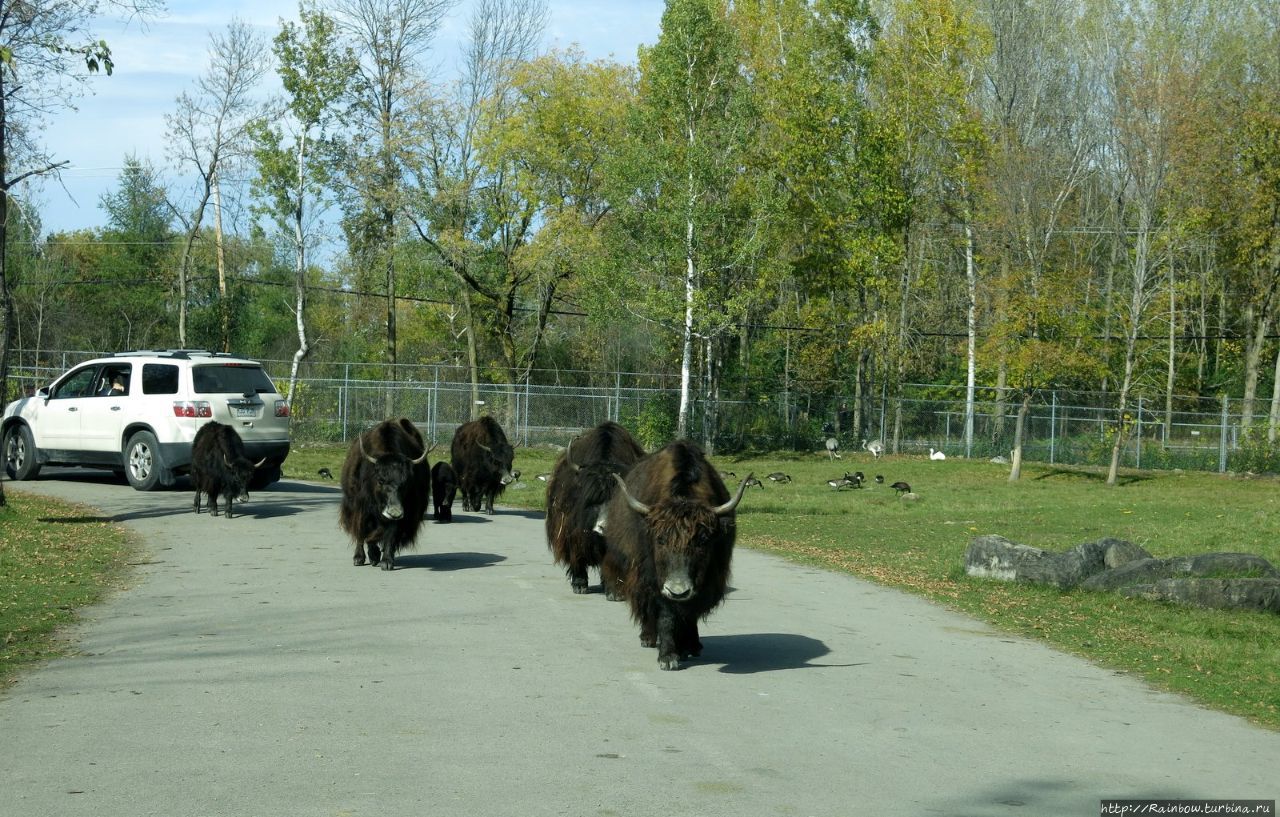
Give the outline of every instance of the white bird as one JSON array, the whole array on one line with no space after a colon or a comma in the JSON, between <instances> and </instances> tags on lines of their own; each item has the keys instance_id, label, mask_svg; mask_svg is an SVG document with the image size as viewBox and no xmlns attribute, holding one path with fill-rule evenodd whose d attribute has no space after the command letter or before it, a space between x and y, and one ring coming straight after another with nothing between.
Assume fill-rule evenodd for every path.
<instances>
[{"instance_id":1,"label":"white bird","mask_svg":"<svg viewBox=\"0 0 1280 817\"><path fill-rule=\"evenodd\" d=\"M837 459L842 458L838 452L839 442L837 438L833 437L828 437L825 441L825 447L829 456L829 459Z\"/></svg>"},{"instance_id":2,"label":"white bird","mask_svg":"<svg viewBox=\"0 0 1280 817\"><path fill-rule=\"evenodd\" d=\"M883 453L884 448L882 442L878 440L870 442L864 439L862 442L862 448L872 453L874 458L878 459Z\"/></svg>"},{"instance_id":3,"label":"white bird","mask_svg":"<svg viewBox=\"0 0 1280 817\"><path fill-rule=\"evenodd\" d=\"M941 450L936 451L932 448L930 448L930 459L936 461L946 460L946 455Z\"/></svg>"}]
</instances>

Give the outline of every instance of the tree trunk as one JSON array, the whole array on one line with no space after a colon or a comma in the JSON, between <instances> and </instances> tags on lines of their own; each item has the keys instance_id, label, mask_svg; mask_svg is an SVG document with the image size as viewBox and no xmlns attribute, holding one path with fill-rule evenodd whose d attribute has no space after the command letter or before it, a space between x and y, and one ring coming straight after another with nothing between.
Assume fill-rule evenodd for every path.
<instances>
[{"instance_id":1,"label":"tree trunk","mask_svg":"<svg viewBox=\"0 0 1280 817\"><path fill-rule=\"evenodd\" d=\"M677 437L682 439L688 436L689 427L693 332L694 279L695 271L693 252L694 225L692 219L688 219L686 227L685 309L682 342L680 397L677 425Z\"/></svg>"},{"instance_id":2,"label":"tree trunk","mask_svg":"<svg viewBox=\"0 0 1280 817\"><path fill-rule=\"evenodd\" d=\"M1164 427L1166 431L1172 428L1173 412L1173 398L1176 381L1176 341L1177 315L1175 265L1171 255L1168 265L1168 339Z\"/></svg>"},{"instance_id":3,"label":"tree trunk","mask_svg":"<svg viewBox=\"0 0 1280 817\"><path fill-rule=\"evenodd\" d=\"M219 295L220 328L221 332L220 346L222 352L230 352L230 307L228 295L224 240L222 221L222 209L219 177L215 174L212 180L212 191L214 208L215 248Z\"/></svg>"},{"instance_id":4,"label":"tree trunk","mask_svg":"<svg viewBox=\"0 0 1280 817\"><path fill-rule=\"evenodd\" d=\"M1280 425L1280 345L1277 346L1273 382L1273 388L1270 408L1267 439L1269 443L1274 443L1277 437L1277 430Z\"/></svg>"},{"instance_id":5,"label":"tree trunk","mask_svg":"<svg viewBox=\"0 0 1280 817\"><path fill-rule=\"evenodd\" d=\"M976 303L977 299L977 276L974 251L974 235L972 227L967 217L964 225L965 241L965 258L967 293L967 358L964 427L964 436L965 458L972 457L975 414L976 357L977 341Z\"/></svg>"},{"instance_id":6,"label":"tree trunk","mask_svg":"<svg viewBox=\"0 0 1280 817\"><path fill-rule=\"evenodd\" d=\"M288 402L292 410L296 397L296 391L300 366L309 354L311 350L307 337L305 318L306 294L306 248L304 228L304 211L306 152L306 137L305 132L300 138L298 144L298 155L297 200L294 212L295 276L295 304L297 336L299 344L292 361L289 386Z\"/></svg>"},{"instance_id":7,"label":"tree trunk","mask_svg":"<svg viewBox=\"0 0 1280 817\"><path fill-rule=\"evenodd\" d=\"M1241 427L1244 433L1248 435L1253 419L1263 348L1266 342L1266 334L1270 324L1270 310L1266 308L1258 309L1251 305L1245 311L1246 325L1250 331L1246 339L1244 382L1242 405Z\"/></svg>"},{"instance_id":8,"label":"tree trunk","mask_svg":"<svg viewBox=\"0 0 1280 817\"><path fill-rule=\"evenodd\" d=\"M385 244L383 248L385 256L387 334L386 339L386 356L389 371L388 378L393 384L398 378L397 367L396 285L395 246L395 213L385 209L382 213ZM386 391L385 406L385 416L390 418L395 415L394 386Z\"/></svg>"},{"instance_id":9,"label":"tree trunk","mask_svg":"<svg viewBox=\"0 0 1280 817\"><path fill-rule=\"evenodd\" d=\"M480 399L478 359L478 355L471 294L464 280L461 292L465 315L467 340L467 351L471 396L469 415L470 420L478 419L480 415Z\"/></svg>"},{"instance_id":10,"label":"tree trunk","mask_svg":"<svg viewBox=\"0 0 1280 817\"><path fill-rule=\"evenodd\" d=\"M1011 468L1008 481L1016 481L1020 479L1021 467L1023 456L1023 442L1025 438L1026 421L1029 415L1032 392L1029 388L1023 391L1023 397L1015 422L1014 443L1011 453Z\"/></svg>"}]
</instances>

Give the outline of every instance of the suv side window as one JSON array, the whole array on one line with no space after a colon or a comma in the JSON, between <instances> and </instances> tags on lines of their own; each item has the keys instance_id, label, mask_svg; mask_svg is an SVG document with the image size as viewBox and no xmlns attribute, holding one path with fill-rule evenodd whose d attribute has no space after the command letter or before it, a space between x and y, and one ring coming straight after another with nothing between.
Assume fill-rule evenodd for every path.
<instances>
[{"instance_id":1,"label":"suv side window","mask_svg":"<svg viewBox=\"0 0 1280 817\"><path fill-rule=\"evenodd\" d=\"M78 371L72 374L60 384L51 396L52 399L59 399L76 398L90 396L94 393L93 389L96 381L97 367L93 366Z\"/></svg>"},{"instance_id":2,"label":"suv side window","mask_svg":"<svg viewBox=\"0 0 1280 817\"><path fill-rule=\"evenodd\" d=\"M177 394L179 385L179 370L176 365L147 363L142 366L142 394L167 395Z\"/></svg>"}]
</instances>

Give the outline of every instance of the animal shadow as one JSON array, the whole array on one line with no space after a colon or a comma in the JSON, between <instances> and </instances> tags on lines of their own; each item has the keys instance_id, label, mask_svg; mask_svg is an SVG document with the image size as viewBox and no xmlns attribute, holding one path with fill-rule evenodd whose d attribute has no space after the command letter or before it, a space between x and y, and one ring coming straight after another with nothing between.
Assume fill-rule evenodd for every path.
<instances>
[{"instance_id":1,"label":"animal shadow","mask_svg":"<svg viewBox=\"0 0 1280 817\"><path fill-rule=\"evenodd\" d=\"M398 553L395 560L396 569L425 569L442 572L489 567L506 560L505 556L489 553L465 552L455 552L453 553L419 554L404 555Z\"/></svg>"},{"instance_id":2,"label":"animal shadow","mask_svg":"<svg viewBox=\"0 0 1280 817\"><path fill-rule=\"evenodd\" d=\"M760 633L717 636L702 636L703 650L700 662L723 664L719 672L734 674L750 674L762 672L820 667L857 666L861 664L816 664L811 662L831 652L824 642L805 636L781 633Z\"/></svg>"}]
</instances>

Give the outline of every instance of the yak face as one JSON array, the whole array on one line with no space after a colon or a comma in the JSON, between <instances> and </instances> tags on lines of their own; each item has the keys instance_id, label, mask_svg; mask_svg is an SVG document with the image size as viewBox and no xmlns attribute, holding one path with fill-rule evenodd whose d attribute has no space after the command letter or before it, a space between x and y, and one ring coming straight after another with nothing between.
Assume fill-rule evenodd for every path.
<instances>
[{"instance_id":1,"label":"yak face","mask_svg":"<svg viewBox=\"0 0 1280 817\"><path fill-rule=\"evenodd\" d=\"M409 481L412 466L409 460L399 455L390 454L379 457L372 465L373 494L379 508L380 515L387 520L398 521L404 516L404 510L401 497L401 488Z\"/></svg>"},{"instance_id":2,"label":"yak face","mask_svg":"<svg viewBox=\"0 0 1280 817\"><path fill-rule=\"evenodd\" d=\"M402 487L410 483L413 468L424 461L431 448L424 449L418 457L412 459L401 453L389 452L372 457L365 448L362 436L357 438L359 450L366 464L371 465L371 477L373 497L380 507L379 514L387 520L398 521L405 515L401 494Z\"/></svg>"},{"instance_id":3,"label":"yak face","mask_svg":"<svg viewBox=\"0 0 1280 817\"><path fill-rule=\"evenodd\" d=\"M685 602L693 600L700 593L710 592L715 605L724 587L709 587L709 577L718 577L721 581L727 576L728 554L731 550L734 537L735 511L743 496L750 474L729 501L714 507L698 498L676 495L665 497L653 506L644 504L631 495L624 480L615 474L615 479L628 506L643 517L651 543L653 568L659 590L663 596L673 601Z\"/></svg>"},{"instance_id":4,"label":"yak face","mask_svg":"<svg viewBox=\"0 0 1280 817\"><path fill-rule=\"evenodd\" d=\"M248 488L256 468L255 464L246 459L228 460L224 456L227 478L224 486L224 493L232 496L236 502L246 503L250 500Z\"/></svg>"},{"instance_id":5,"label":"yak face","mask_svg":"<svg viewBox=\"0 0 1280 817\"><path fill-rule=\"evenodd\" d=\"M493 446L480 444L484 472L498 475L500 485L505 486L519 479L520 470L513 470L514 451L510 445L504 442L495 442Z\"/></svg>"},{"instance_id":6,"label":"yak face","mask_svg":"<svg viewBox=\"0 0 1280 817\"><path fill-rule=\"evenodd\" d=\"M654 507L649 514L647 521L653 545L653 557L656 579L662 595L673 601L689 601L705 588L705 579L713 562L716 545L723 535L720 520L711 508L702 503L681 498L675 498Z\"/></svg>"}]
</instances>

